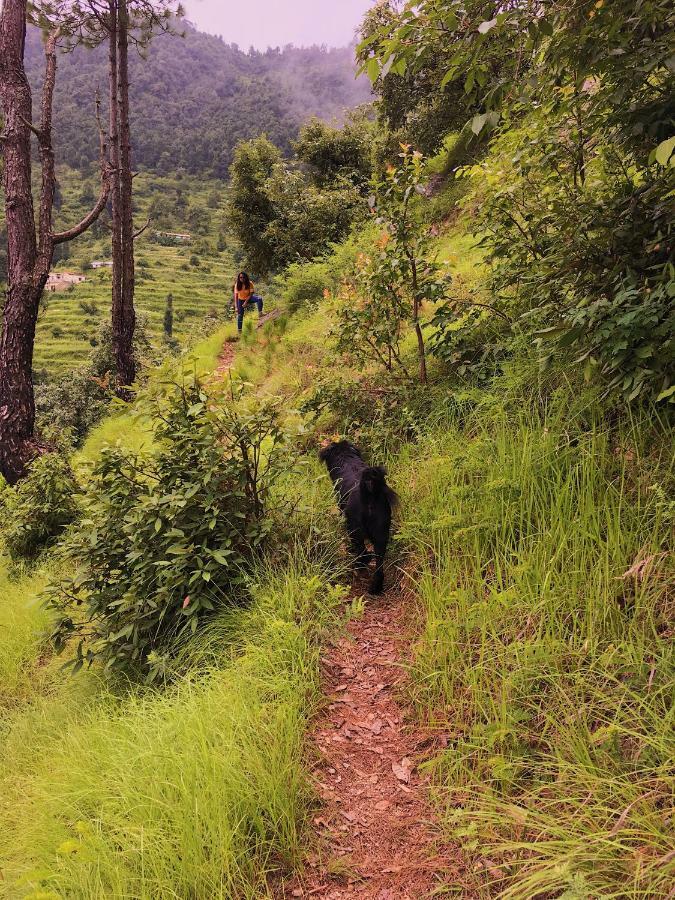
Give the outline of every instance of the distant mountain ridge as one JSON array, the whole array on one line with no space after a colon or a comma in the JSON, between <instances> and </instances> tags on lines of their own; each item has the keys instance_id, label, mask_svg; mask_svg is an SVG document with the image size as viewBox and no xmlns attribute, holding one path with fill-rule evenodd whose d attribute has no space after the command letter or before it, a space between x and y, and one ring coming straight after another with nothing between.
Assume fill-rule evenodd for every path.
<instances>
[{"instance_id":1,"label":"distant mountain ridge","mask_svg":"<svg viewBox=\"0 0 675 900\"><path fill-rule=\"evenodd\" d=\"M133 52L130 57L130 93L132 104L134 165L163 173L179 169L225 177L237 141L264 133L285 152L302 122L315 115L328 121L344 117L344 111L370 100L370 85L367 78L356 79L353 48L327 49L322 47L274 49L244 53L238 46L199 31L186 21L178 24L184 35L159 35L152 41L145 60ZM93 111L94 90L99 86L105 107L107 92L107 52L104 46L93 50L82 48L59 56L54 106L55 143L58 162L86 169L97 157L97 140ZM44 62L41 34L32 27L27 36L26 65L38 105Z\"/></svg>"}]
</instances>

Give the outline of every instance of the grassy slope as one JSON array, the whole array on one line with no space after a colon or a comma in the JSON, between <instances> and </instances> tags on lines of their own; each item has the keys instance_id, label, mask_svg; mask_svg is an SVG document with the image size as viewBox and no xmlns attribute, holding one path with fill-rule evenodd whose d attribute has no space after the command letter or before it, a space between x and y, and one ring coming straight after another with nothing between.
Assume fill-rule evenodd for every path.
<instances>
[{"instance_id":1,"label":"grassy slope","mask_svg":"<svg viewBox=\"0 0 675 900\"><path fill-rule=\"evenodd\" d=\"M90 897L263 897L269 872L288 867L295 857L308 794L301 759L303 731L317 691L317 637L333 619L332 608L343 591L328 584L335 573L336 529L325 529L332 505L328 485L315 464L311 478L299 483L292 478L286 487L296 498L297 540L293 548L257 573L253 604L247 612L222 613L186 651L185 678L164 694L103 681L92 671L73 678L62 673L46 642L49 620L38 601L49 572L40 570L17 580L0 568L0 676L0 896L9 898ZM143 422L124 412L107 419L92 432L74 461L82 476L105 443L118 442L133 450L149 442ZM230 325L196 345L184 358L185 368L206 375L214 370L225 339L233 337ZM317 544L318 528L325 537Z\"/></svg>"},{"instance_id":2,"label":"grassy slope","mask_svg":"<svg viewBox=\"0 0 675 900\"><path fill-rule=\"evenodd\" d=\"M672 853L673 723L672 558L667 556L672 530L672 507L666 500L674 479L672 444L667 430L653 420L629 421L610 430L594 392L560 371L542 378L526 350L487 391L451 382L432 364L436 401L417 442L391 453L389 466L403 500L399 539L410 555L409 571L417 590L421 619L415 654L413 703L450 743L432 763L437 808L450 838L460 844L472 864L460 889L507 897L563 896L567 898L666 896L675 871ZM242 351L236 364L243 376L257 379L271 392L286 391L295 402L324 375L337 372L325 345L326 315L318 310L295 324L262 352ZM478 288L481 262L467 235L454 231L439 240L439 252L453 267L456 287ZM321 427L328 432L341 420L337 413L322 416ZM356 417L348 427L358 440L363 423Z\"/></svg>"},{"instance_id":3,"label":"grassy slope","mask_svg":"<svg viewBox=\"0 0 675 900\"><path fill-rule=\"evenodd\" d=\"M674 576L664 555L670 526L649 483L660 466L637 427L609 436L599 420L582 423L568 393L562 402L541 414L523 406L500 408L494 397L426 436L420 446L401 454L396 477L408 512L402 535L412 548L424 625L415 652L415 700L421 713L449 736L449 748L433 761L439 807L450 835L461 844L480 876L472 882L489 883L500 896L630 897L665 896L672 881L672 833L673 687L672 608L667 589ZM645 576L624 574L646 560ZM662 473L668 472L667 444L663 446Z\"/></svg>"},{"instance_id":4,"label":"grassy slope","mask_svg":"<svg viewBox=\"0 0 675 900\"><path fill-rule=\"evenodd\" d=\"M663 491L671 477L666 441L643 423L609 432L592 396L558 374L543 384L525 357L487 391L453 384L432 366L439 400L415 443L396 450L388 461L403 502L399 538L407 549L422 620L415 652L413 701L449 743L433 764L436 806L449 835L473 862L460 889L514 897L555 896L568 898L665 896L674 872L670 853L673 665L668 585L673 581L663 553L672 523ZM295 814L300 814L305 790L297 776L299 739L307 709L295 696L314 690L314 637L324 615L306 609L302 621L312 638L296 653L298 606L307 592L307 570L291 563L288 576L265 577L252 617L237 620L239 655L208 653L213 670L165 695L114 696L95 685L86 704L73 687L63 686L6 716L4 754L12 769L0 791L0 853L9 859L5 884L33 865L45 871L44 888L69 889L76 896L184 896L185 876L193 879L195 897L227 896L234 886L246 896L261 896L255 872L296 851ZM325 347L326 317L321 309L257 336L249 324L235 367L261 391L281 392L295 403L321 373L335 372L335 361ZM480 263L465 235L445 236L440 247L470 286ZM94 455L103 433L139 441L135 426L113 419L84 448L85 457ZM324 486L303 501L328 534L321 510L331 504ZM281 757L288 777L282 786L268 776L267 768ZM230 620L205 637L212 647L233 630ZM652 559L642 573L622 577L637 562ZM266 668L264 655L271 654L277 670Z\"/></svg>"},{"instance_id":5,"label":"grassy slope","mask_svg":"<svg viewBox=\"0 0 675 900\"><path fill-rule=\"evenodd\" d=\"M205 646L193 647L192 674L165 693L113 691L90 674L65 685L53 695L35 698L31 706L11 718L1 750L0 807L0 857L3 861L2 897L199 897L264 896L268 871L288 865L298 850L298 832L307 791L300 759L304 724L317 684L316 632L326 620L336 593L325 585L326 571L298 554L280 572L262 571L251 610L235 616L224 614L212 626Z\"/></svg>"},{"instance_id":6,"label":"grassy slope","mask_svg":"<svg viewBox=\"0 0 675 900\"><path fill-rule=\"evenodd\" d=\"M175 191L178 185L190 204L207 208L211 220L208 236L196 236L192 245L164 247L151 241L152 227L137 240L137 277L136 300L138 311L147 317L151 337L158 341L162 335L166 295L172 292L174 300L174 338L184 345L192 342L205 316L213 312L221 315L229 299L229 289L236 265L230 249L218 254L216 247L217 234L224 215L225 187L222 183L185 177L178 181L141 172L135 182L137 210L135 216L137 223L145 223L149 204L154 196ZM45 295L47 304L39 319L36 341L35 369L50 374L61 373L85 361L99 326L110 315L110 269L91 270L88 266L93 259L110 259L109 235L98 238L88 237L72 243L72 257L54 267L59 270L82 271L88 280L68 291ZM59 222L75 222L82 213L80 176L66 171L61 178L63 204L59 212ZM220 206L211 210L207 207L208 197L214 190L220 195ZM177 220L170 230L191 231L189 224ZM79 303L94 304L98 312L84 311ZM189 263L195 253L201 263L197 268Z\"/></svg>"},{"instance_id":7,"label":"grassy slope","mask_svg":"<svg viewBox=\"0 0 675 900\"><path fill-rule=\"evenodd\" d=\"M10 577L8 562L0 557L0 639L0 721L3 708L7 709L31 694L31 682L34 675L33 668L43 646L47 618L36 598L47 578L41 574L37 576Z\"/></svg>"}]
</instances>

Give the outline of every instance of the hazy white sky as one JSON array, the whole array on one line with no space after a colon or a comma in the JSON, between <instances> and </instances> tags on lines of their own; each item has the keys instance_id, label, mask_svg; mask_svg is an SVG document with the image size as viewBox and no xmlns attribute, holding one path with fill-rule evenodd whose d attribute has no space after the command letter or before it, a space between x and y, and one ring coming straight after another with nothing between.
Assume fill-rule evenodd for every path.
<instances>
[{"instance_id":1,"label":"hazy white sky","mask_svg":"<svg viewBox=\"0 0 675 900\"><path fill-rule=\"evenodd\" d=\"M351 41L364 13L375 0L183 0L187 18L201 30L222 36L227 43L236 43L245 50L252 45L259 49L291 43L296 45L325 44L329 46L344 46Z\"/></svg>"}]
</instances>

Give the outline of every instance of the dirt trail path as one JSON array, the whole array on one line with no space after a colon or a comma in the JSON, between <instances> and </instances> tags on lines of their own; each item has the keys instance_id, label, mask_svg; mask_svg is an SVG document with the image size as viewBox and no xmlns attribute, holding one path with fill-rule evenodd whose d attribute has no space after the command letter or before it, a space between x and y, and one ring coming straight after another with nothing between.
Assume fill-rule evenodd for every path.
<instances>
[{"instance_id":1,"label":"dirt trail path","mask_svg":"<svg viewBox=\"0 0 675 900\"><path fill-rule=\"evenodd\" d=\"M232 341L226 341L223 346L216 369L216 376L223 379L227 374L233 363L236 349L236 342Z\"/></svg>"},{"instance_id":2,"label":"dirt trail path","mask_svg":"<svg viewBox=\"0 0 675 900\"><path fill-rule=\"evenodd\" d=\"M325 694L329 701L313 725L310 740L318 758L312 774L323 804L313 819L317 842L307 860L304 873L284 885L277 894L282 898L311 897L339 900L346 897L367 900L425 900L442 884L454 881L460 865L455 853L444 846L426 799L427 784L415 765L428 754L433 740L407 722L407 713L400 700L400 688L406 677L405 663L409 655L408 601L401 589L393 589L379 598L367 598L364 616L351 622L345 635L326 648L322 661Z\"/></svg>"}]
</instances>

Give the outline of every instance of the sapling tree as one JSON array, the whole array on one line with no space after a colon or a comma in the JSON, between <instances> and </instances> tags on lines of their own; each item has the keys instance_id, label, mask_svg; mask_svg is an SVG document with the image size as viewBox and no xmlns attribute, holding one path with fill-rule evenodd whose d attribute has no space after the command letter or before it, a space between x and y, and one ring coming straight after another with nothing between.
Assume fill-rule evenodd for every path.
<instances>
[{"instance_id":1,"label":"sapling tree","mask_svg":"<svg viewBox=\"0 0 675 900\"><path fill-rule=\"evenodd\" d=\"M423 154L402 143L398 166L388 166L383 179L374 182L374 192L369 201L372 212L383 231L371 254L358 260L355 281L356 291L339 310L338 349L368 353L389 370L398 367L408 376L400 351L400 343L406 323L411 324L416 336L419 382L425 385L427 381L426 352L421 320L422 305L426 302L436 302L445 296L450 280L431 254L431 237L415 218L412 207L414 195L423 191L425 168Z\"/></svg>"}]
</instances>

